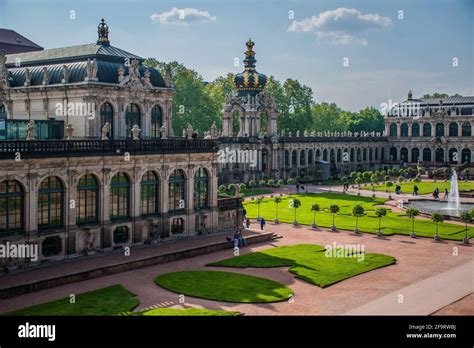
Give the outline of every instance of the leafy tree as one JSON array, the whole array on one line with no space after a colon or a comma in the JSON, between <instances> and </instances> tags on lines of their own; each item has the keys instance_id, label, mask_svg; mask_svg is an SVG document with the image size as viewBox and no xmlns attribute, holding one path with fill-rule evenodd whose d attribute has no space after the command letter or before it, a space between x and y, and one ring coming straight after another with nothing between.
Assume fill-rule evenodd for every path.
<instances>
[{"instance_id":1,"label":"leafy tree","mask_svg":"<svg viewBox=\"0 0 474 348\"><path fill-rule=\"evenodd\" d=\"M249 187L256 187L257 185L256 181L254 180L250 180L248 184Z\"/></svg>"},{"instance_id":2,"label":"leafy tree","mask_svg":"<svg viewBox=\"0 0 474 348\"><path fill-rule=\"evenodd\" d=\"M438 225L439 223L444 221L444 217L442 214L438 213L433 213L431 217L431 219L434 223L435 221L436 230L435 240L439 240L438 227Z\"/></svg>"},{"instance_id":3,"label":"leafy tree","mask_svg":"<svg viewBox=\"0 0 474 348\"><path fill-rule=\"evenodd\" d=\"M414 225L415 221L415 217L419 215L419 210L418 210L414 208L409 208L406 210L406 214L411 220L412 218L412 230L411 237L415 237L416 236L415 231Z\"/></svg>"},{"instance_id":4,"label":"leafy tree","mask_svg":"<svg viewBox=\"0 0 474 348\"><path fill-rule=\"evenodd\" d=\"M275 222L278 221L278 206L281 202L282 201L281 197L276 197L274 198L275 208L276 206Z\"/></svg>"},{"instance_id":5,"label":"leafy tree","mask_svg":"<svg viewBox=\"0 0 474 348\"><path fill-rule=\"evenodd\" d=\"M335 224L334 226L335 220L335 215L339 212L340 208L339 205L335 204L333 204L329 206L329 210L333 217L332 226L334 228L335 228Z\"/></svg>"},{"instance_id":6,"label":"leafy tree","mask_svg":"<svg viewBox=\"0 0 474 348\"><path fill-rule=\"evenodd\" d=\"M262 187L266 186L267 184L265 180L260 180L259 182L259 186Z\"/></svg>"},{"instance_id":7,"label":"leafy tree","mask_svg":"<svg viewBox=\"0 0 474 348\"><path fill-rule=\"evenodd\" d=\"M263 200L263 197L257 197L255 201L255 202L257 205L257 220L260 220L260 206Z\"/></svg>"},{"instance_id":8,"label":"leafy tree","mask_svg":"<svg viewBox=\"0 0 474 348\"><path fill-rule=\"evenodd\" d=\"M227 189L225 185L220 185L218 189L219 193L224 194L225 194Z\"/></svg>"},{"instance_id":9,"label":"leafy tree","mask_svg":"<svg viewBox=\"0 0 474 348\"><path fill-rule=\"evenodd\" d=\"M379 220L379 224L377 233L378 232L381 233L381 221L382 217L386 216L387 214L387 209L382 207L376 209L375 214Z\"/></svg>"},{"instance_id":10,"label":"leafy tree","mask_svg":"<svg viewBox=\"0 0 474 348\"><path fill-rule=\"evenodd\" d=\"M317 212L321 210L320 205L318 204L313 204L311 208L311 209L313 213L313 227L316 227L315 219L316 215Z\"/></svg>"},{"instance_id":11,"label":"leafy tree","mask_svg":"<svg viewBox=\"0 0 474 348\"><path fill-rule=\"evenodd\" d=\"M294 210L294 223L296 226L297 222L296 213L297 209L301 206L301 201L298 199L296 198L291 200L290 205Z\"/></svg>"},{"instance_id":12,"label":"leafy tree","mask_svg":"<svg viewBox=\"0 0 474 348\"><path fill-rule=\"evenodd\" d=\"M468 240L467 234L468 230L468 223L471 223L473 218L470 213L471 212L466 211L460 214L460 220L465 223L465 241Z\"/></svg>"},{"instance_id":13,"label":"leafy tree","mask_svg":"<svg viewBox=\"0 0 474 348\"><path fill-rule=\"evenodd\" d=\"M341 116L342 111L337 105L333 103L330 104L323 102L319 104L314 104L312 108L312 130L319 131L345 131L349 130L347 123L345 123Z\"/></svg>"},{"instance_id":14,"label":"leafy tree","mask_svg":"<svg viewBox=\"0 0 474 348\"><path fill-rule=\"evenodd\" d=\"M358 219L364 215L364 209L362 205L358 204L354 206L352 212L354 217L355 215L356 219L356 224L355 231L358 231Z\"/></svg>"},{"instance_id":15,"label":"leafy tree","mask_svg":"<svg viewBox=\"0 0 474 348\"><path fill-rule=\"evenodd\" d=\"M281 187L285 185L283 184L285 184L283 179L279 179L277 182L277 185Z\"/></svg>"}]
</instances>

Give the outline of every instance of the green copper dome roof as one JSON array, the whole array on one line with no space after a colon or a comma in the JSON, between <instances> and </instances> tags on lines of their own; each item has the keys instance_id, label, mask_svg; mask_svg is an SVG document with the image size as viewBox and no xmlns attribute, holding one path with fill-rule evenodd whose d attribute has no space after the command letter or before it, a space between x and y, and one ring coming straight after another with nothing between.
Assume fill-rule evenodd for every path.
<instances>
[{"instance_id":1,"label":"green copper dome roof","mask_svg":"<svg viewBox=\"0 0 474 348\"><path fill-rule=\"evenodd\" d=\"M245 69L242 73L236 74L234 77L234 85L239 95L255 95L262 91L267 83L267 79L266 75L257 72L255 68L256 64L255 53L253 50L254 43L250 38L246 45L248 50L245 52L246 58L244 59Z\"/></svg>"}]
</instances>

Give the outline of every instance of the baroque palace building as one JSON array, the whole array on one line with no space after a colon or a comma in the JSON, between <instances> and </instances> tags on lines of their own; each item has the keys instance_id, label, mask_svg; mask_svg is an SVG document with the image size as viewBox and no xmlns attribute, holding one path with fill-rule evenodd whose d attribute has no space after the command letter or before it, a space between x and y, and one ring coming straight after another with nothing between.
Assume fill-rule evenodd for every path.
<instances>
[{"instance_id":1,"label":"baroque palace building","mask_svg":"<svg viewBox=\"0 0 474 348\"><path fill-rule=\"evenodd\" d=\"M173 138L171 102L174 91L169 70L164 79L158 70L144 66L142 58L110 45L107 26L103 19L98 28L98 41L92 44L5 55L4 50L0 57L0 239L2 243L34 243L39 245L40 261L55 260L119 248L214 232L236 226L241 210L239 198L217 199L217 141L212 139ZM18 260L2 260L3 266L14 267Z\"/></svg>"},{"instance_id":2,"label":"baroque palace building","mask_svg":"<svg viewBox=\"0 0 474 348\"><path fill-rule=\"evenodd\" d=\"M385 120L386 126L384 132L318 132L290 134L277 131L278 110L273 97L264 89L268 78L255 70L255 53L253 49L254 43L249 39L247 46L244 71L234 77L235 92L226 99L223 111L223 130L219 140L222 159L219 164L219 179L220 183L237 182L246 182L263 178L284 179L307 176L321 179L346 175L355 170L359 171L402 166L414 166L421 165L429 170L433 168L449 164L467 167L471 167L474 144L471 131L474 111L474 97L454 97L435 99L413 99L410 90L407 100L393 105L386 110ZM256 160L253 164L247 159L252 151L256 153ZM231 153L235 154L232 160L228 161Z\"/></svg>"}]
</instances>

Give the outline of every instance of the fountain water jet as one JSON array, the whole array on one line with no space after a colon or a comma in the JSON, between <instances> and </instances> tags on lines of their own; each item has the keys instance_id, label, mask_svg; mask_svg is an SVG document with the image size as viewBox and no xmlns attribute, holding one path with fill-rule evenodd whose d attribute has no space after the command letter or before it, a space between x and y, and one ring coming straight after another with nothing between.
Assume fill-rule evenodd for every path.
<instances>
[{"instance_id":1,"label":"fountain water jet","mask_svg":"<svg viewBox=\"0 0 474 348\"><path fill-rule=\"evenodd\" d=\"M452 171L451 183L450 190L448 198L448 204L446 209L450 210L454 210L458 213L460 206L460 202L457 175L455 168Z\"/></svg>"}]
</instances>

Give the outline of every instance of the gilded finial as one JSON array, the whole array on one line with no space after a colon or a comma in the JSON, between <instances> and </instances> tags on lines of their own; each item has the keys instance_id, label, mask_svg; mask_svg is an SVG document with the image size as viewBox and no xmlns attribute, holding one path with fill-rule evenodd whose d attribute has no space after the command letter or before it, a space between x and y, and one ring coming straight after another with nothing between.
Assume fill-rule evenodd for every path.
<instances>
[{"instance_id":1,"label":"gilded finial","mask_svg":"<svg viewBox=\"0 0 474 348\"><path fill-rule=\"evenodd\" d=\"M98 28L98 39L97 44L106 46L110 45L110 42L108 36L109 31L108 29L108 25L106 24L104 19L102 17L101 23L99 23Z\"/></svg>"}]
</instances>

